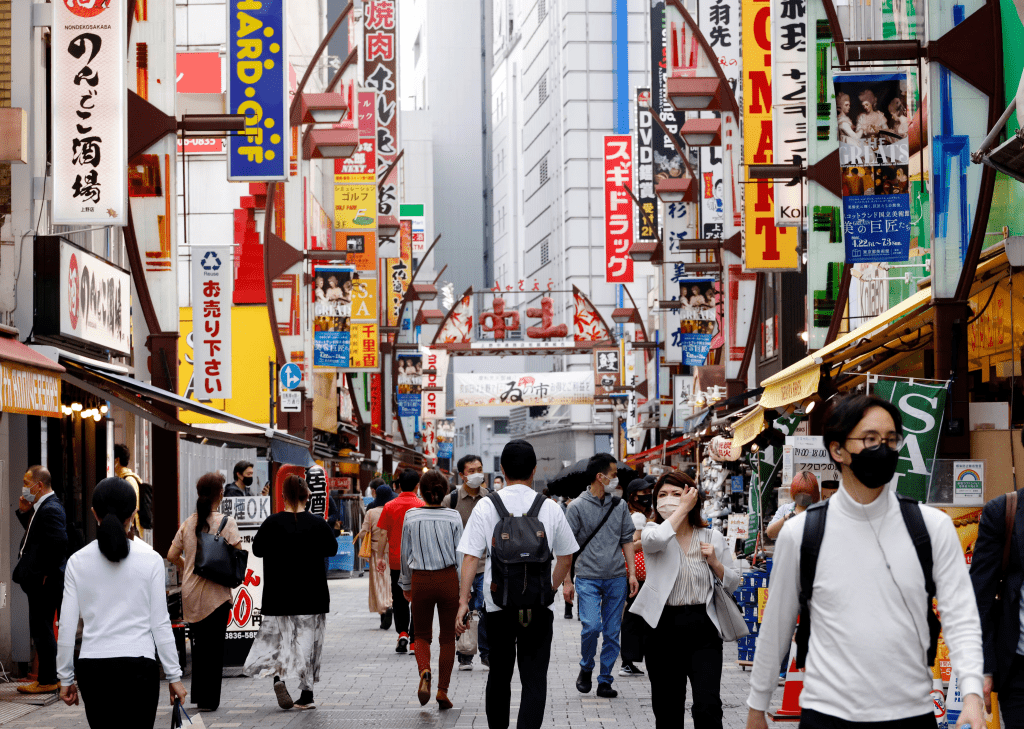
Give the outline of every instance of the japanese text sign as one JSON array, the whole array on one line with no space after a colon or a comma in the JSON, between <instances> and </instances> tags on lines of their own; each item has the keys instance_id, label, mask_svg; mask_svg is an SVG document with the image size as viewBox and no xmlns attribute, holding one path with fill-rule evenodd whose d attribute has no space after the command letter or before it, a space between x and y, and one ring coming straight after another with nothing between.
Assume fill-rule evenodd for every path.
<instances>
[{"instance_id":1,"label":"japanese text sign","mask_svg":"<svg viewBox=\"0 0 1024 729\"><path fill-rule=\"evenodd\" d=\"M376 157L378 173L392 164L398 155L398 141L397 55L398 51L397 34L398 9L395 0L368 0L364 5L363 28L363 48L364 86L376 92ZM379 198L374 200L376 209L380 215L394 215L397 209L398 171L396 165L385 180L376 181L383 184Z\"/></svg>"},{"instance_id":2,"label":"japanese text sign","mask_svg":"<svg viewBox=\"0 0 1024 729\"><path fill-rule=\"evenodd\" d=\"M806 165L808 157L807 92L807 14L805 0L771 0L772 47L771 58L773 109L773 159L780 164ZM807 197L805 183L801 182L778 183L775 187L775 221L777 226L797 226L801 224Z\"/></svg>"},{"instance_id":3,"label":"japanese text sign","mask_svg":"<svg viewBox=\"0 0 1024 729\"><path fill-rule=\"evenodd\" d=\"M58 293L60 297L59 334L125 355L131 354L131 278L128 272L112 265L105 260L62 240L59 245L60 253L60 267Z\"/></svg>"},{"instance_id":4,"label":"japanese text sign","mask_svg":"<svg viewBox=\"0 0 1024 729\"><path fill-rule=\"evenodd\" d=\"M232 272L232 249L228 246L209 246L193 245L192 254L193 357L194 361L194 387L196 399L201 401L232 398L231 308L233 279Z\"/></svg>"},{"instance_id":5,"label":"japanese text sign","mask_svg":"<svg viewBox=\"0 0 1024 729\"><path fill-rule=\"evenodd\" d=\"M633 261L629 253L633 240L633 202L624 187L634 188L632 138L628 135L605 135L603 144L604 174L605 277L606 282L614 283L633 283Z\"/></svg>"},{"instance_id":6,"label":"japanese text sign","mask_svg":"<svg viewBox=\"0 0 1024 729\"><path fill-rule=\"evenodd\" d=\"M376 227L377 193L377 186L371 182L367 184L343 184L335 185L335 211L334 226L337 236L339 231L374 231Z\"/></svg>"},{"instance_id":7,"label":"japanese text sign","mask_svg":"<svg viewBox=\"0 0 1024 729\"><path fill-rule=\"evenodd\" d=\"M637 139L636 187L633 191L639 202L637 239L641 241L657 240L658 235L660 204L654 190L653 137L653 129L656 124L653 119L653 112L651 108L651 90L647 88L637 89L637 102L636 117Z\"/></svg>"},{"instance_id":8,"label":"japanese text sign","mask_svg":"<svg viewBox=\"0 0 1024 729\"><path fill-rule=\"evenodd\" d=\"M495 374L475 373L454 375L455 407L496 406L546 406L568 404L592 405L594 398L594 371L564 373Z\"/></svg>"}]
</instances>

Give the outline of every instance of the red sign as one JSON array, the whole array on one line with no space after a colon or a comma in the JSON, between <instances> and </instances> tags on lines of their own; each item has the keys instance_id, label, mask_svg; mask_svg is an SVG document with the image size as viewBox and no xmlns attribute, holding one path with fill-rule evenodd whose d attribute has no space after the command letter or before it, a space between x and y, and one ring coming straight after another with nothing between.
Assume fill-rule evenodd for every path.
<instances>
[{"instance_id":1,"label":"red sign","mask_svg":"<svg viewBox=\"0 0 1024 729\"><path fill-rule=\"evenodd\" d=\"M176 53L176 93L193 93L216 94L222 93L221 60L218 53ZM183 147L181 137L177 143L177 154L215 154L224 152L222 138L202 138L188 137Z\"/></svg>"},{"instance_id":2,"label":"red sign","mask_svg":"<svg viewBox=\"0 0 1024 729\"><path fill-rule=\"evenodd\" d=\"M369 0L363 4L365 49L363 86L375 92L376 108L376 160L378 172L384 170L397 158L398 120L398 75L396 32L397 16L397 3L393 0ZM398 176L397 165L383 182L378 199L378 215L393 215L397 214Z\"/></svg>"},{"instance_id":3,"label":"red sign","mask_svg":"<svg viewBox=\"0 0 1024 729\"><path fill-rule=\"evenodd\" d=\"M603 149L604 171L605 280L611 283L633 283L633 262L629 252L633 239L633 206L631 198L624 186L634 189L632 136L628 135L605 135Z\"/></svg>"}]
</instances>

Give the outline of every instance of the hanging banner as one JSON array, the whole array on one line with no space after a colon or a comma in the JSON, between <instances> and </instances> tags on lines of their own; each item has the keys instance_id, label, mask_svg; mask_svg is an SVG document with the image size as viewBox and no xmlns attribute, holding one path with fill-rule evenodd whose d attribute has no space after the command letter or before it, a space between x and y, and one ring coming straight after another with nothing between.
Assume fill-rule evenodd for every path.
<instances>
[{"instance_id":1,"label":"hanging banner","mask_svg":"<svg viewBox=\"0 0 1024 729\"><path fill-rule=\"evenodd\" d=\"M231 324L233 279L231 266L232 250L231 246L205 246L194 244L191 250L192 258L193 355L194 361L194 396L198 401L232 398L232 337Z\"/></svg>"},{"instance_id":2,"label":"hanging banner","mask_svg":"<svg viewBox=\"0 0 1024 729\"><path fill-rule=\"evenodd\" d=\"M285 2L254 2L250 0L228 0L226 4L228 24L228 57L227 113L246 116L246 126L242 135L229 135L228 168L227 180L232 181L266 181L287 179L291 137L288 109L288 87L286 82L288 71L286 48L287 28Z\"/></svg>"},{"instance_id":3,"label":"hanging banner","mask_svg":"<svg viewBox=\"0 0 1024 729\"><path fill-rule=\"evenodd\" d=\"M712 347L713 341L719 328L719 311L721 307L721 288L717 280L710 278L684 278L683 266L667 266L662 267L663 283L663 300L679 301L682 307L671 311L666 316L666 331L670 337L666 344L666 356L668 360L691 366L704 364Z\"/></svg>"},{"instance_id":4,"label":"hanging banner","mask_svg":"<svg viewBox=\"0 0 1024 729\"><path fill-rule=\"evenodd\" d=\"M636 127L637 131L636 152L637 159L636 168L636 187L633 191L639 202L639 208L637 214L637 240L642 241L652 241L658 239L660 204L654 191L653 130L656 125L651 107L651 88L638 88L636 94Z\"/></svg>"},{"instance_id":5,"label":"hanging banner","mask_svg":"<svg viewBox=\"0 0 1024 729\"><path fill-rule=\"evenodd\" d=\"M355 271L352 267L323 265L314 268L313 305L314 331L313 342L314 366L349 367L352 305Z\"/></svg>"},{"instance_id":6,"label":"hanging banner","mask_svg":"<svg viewBox=\"0 0 1024 729\"><path fill-rule=\"evenodd\" d=\"M376 93L376 156L378 177L396 161L398 153L398 99L397 28L398 12L395 0L369 0L363 4L363 46L362 51L364 75L363 85ZM395 164L386 180L377 179L374 186L381 185L379 198L374 198L374 211L380 215L395 215L398 210L397 202L399 172Z\"/></svg>"},{"instance_id":7,"label":"hanging banner","mask_svg":"<svg viewBox=\"0 0 1024 729\"><path fill-rule=\"evenodd\" d=\"M905 441L901 449L896 473L892 482L900 493L922 502L926 501L940 434L946 395L946 384L935 385L903 380L888 380L879 378L872 386L871 393L893 403L902 414Z\"/></svg>"},{"instance_id":8,"label":"hanging banner","mask_svg":"<svg viewBox=\"0 0 1024 729\"><path fill-rule=\"evenodd\" d=\"M421 345L420 350L424 364L424 369L431 371L435 374L424 374L422 381L422 397L421 416L425 419L432 420L446 417L446 399L444 389L447 380L449 356L446 350L436 350ZM441 388L440 391L433 391L427 388Z\"/></svg>"},{"instance_id":9,"label":"hanging banner","mask_svg":"<svg viewBox=\"0 0 1024 729\"><path fill-rule=\"evenodd\" d=\"M127 221L127 87L126 73L128 9L126 1L63 0L54 4L51 44L52 169L53 173L52 222L69 225L125 225Z\"/></svg>"},{"instance_id":10,"label":"hanging banner","mask_svg":"<svg viewBox=\"0 0 1024 729\"><path fill-rule=\"evenodd\" d=\"M768 0L742 0L743 43L742 47L743 81L742 107L744 136L743 159L745 165L773 163L773 97L771 83L771 9ZM776 227L774 208L774 186L772 182L761 180L748 185L744 195L744 231L745 269L749 271L796 270L800 264L796 229Z\"/></svg>"},{"instance_id":11,"label":"hanging banner","mask_svg":"<svg viewBox=\"0 0 1024 729\"><path fill-rule=\"evenodd\" d=\"M628 135L605 135L603 144L604 178L605 281L612 283L633 283L633 260L629 253L633 240L633 201L623 187L634 188L632 138Z\"/></svg>"},{"instance_id":12,"label":"hanging banner","mask_svg":"<svg viewBox=\"0 0 1024 729\"><path fill-rule=\"evenodd\" d=\"M594 349L595 398L609 398L615 394L617 389L621 386L622 380L620 365L620 348L611 347Z\"/></svg>"},{"instance_id":13,"label":"hanging banner","mask_svg":"<svg viewBox=\"0 0 1024 729\"><path fill-rule=\"evenodd\" d=\"M494 374L454 374L455 407L512 406L588 405L594 403L594 380L592 371L564 373Z\"/></svg>"},{"instance_id":14,"label":"hanging banner","mask_svg":"<svg viewBox=\"0 0 1024 729\"><path fill-rule=\"evenodd\" d=\"M385 259L382 291L385 292L386 326L391 327L399 326L399 316L401 309L401 304L410 283L412 274L411 262L413 221L404 219L400 223L400 257Z\"/></svg>"},{"instance_id":15,"label":"hanging banner","mask_svg":"<svg viewBox=\"0 0 1024 729\"><path fill-rule=\"evenodd\" d=\"M440 459L453 459L454 455L455 419L442 419L436 421L435 432L435 437L437 448L437 457Z\"/></svg>"},{"instance_id":16,"label":"hanging banner","mask_svg":"<svg viewBox=\"0 0 1024 729\"><path fill-rule=\"evenodd\" d=\"M846 263L907 261L909 257L911 228L909 184L909 152L907 102L907 75L903 73L877 73L873 74L835 74L834 79L842 184Z\"/></svg>"},{"instance_id":17,"label":"hanging banner","mask_svg":"<svg viewBox=\"0 0 1024 729\"><path fill-rule=\"evenodd\" d=\"M399 417L419 417L421 413L422 385L423 373L423 355L419 353L402 352L396 356L397 378L397 396Z\"/></svg>"},{"instance_id":18,"label":"hanging banner","mask_svg":"<svg viewBox=\"0 0 1024 729\"><path fill-rule=\"evenodd\" d=\"M807 14L806 3L789 0L771 0L772 30L771 59L773 110L773 158L776 163L806 166L808 155L807 94ZM775 224L780 227L802 225L807 198L807 184L801 180L775 184Z\"/></svg>"}]
</instances>

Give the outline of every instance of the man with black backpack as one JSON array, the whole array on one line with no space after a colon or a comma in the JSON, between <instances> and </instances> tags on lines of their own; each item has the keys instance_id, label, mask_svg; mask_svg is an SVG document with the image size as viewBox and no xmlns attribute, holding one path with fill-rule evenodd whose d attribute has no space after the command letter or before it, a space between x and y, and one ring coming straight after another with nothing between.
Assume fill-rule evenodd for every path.
<instances>
[{"instance_id":1,"label":"man with black backpack","mask_svg":"<svg viewBox=\"0 0 1024 729\"><path fill-rule=\"evenodd\" d=\"M752 672L747 729L766 729L765 713L777 682L779 662L791 643L798 616L796 666L805 668L801 697L800 729L844 729L872 726L890 729L936 729L930 693L939 625L931 606L937 596L942 628L963 697L963 710L957 725L983 729L981 628L967 567L953 523L946 514L903 497L887 486L894 476L903 442L902 416L894 404L873 396L855 395L838 402L827 417L823 439L830 457L841 468L842 486L832 498L812 506L783 526L777 541L769 591Z\"/></svg>"},{"instance_id":2,"label":"man with black backpack","mask_svg":"<svg viewBox=\"0 0 1024 729\"><path fill-rule=\"evenodd\" d=\"M546 703L547 675L553 635L553 604L557 589L568 572L578 546L559 506L531 488L538 462L532 445L519 439L505 445L500 463L508 485L479 502L471 513L458 548L463 556L459 613L456 622L456 633L465 632L472 588L479 560L486 559L483 589L486 602L490 666L485 697L488 729L508 729L511 699L511 680L518 660L522 690L517 729L540 729Z\"/></svg>"},{"instance_id":3,"label":"man with black backpack","mask_svg":"<svg viewBox=\"0 0 1024 729\"><path fill-rule=\"evenodd\" d=\"M116 444L113 450L115 475L130 484L136 493L137 512L132 523L139 538L144 540L145 529L152 528L152 487L146 483L135 473L130 469L130 452L126 444Z\"/></svg>"}]
</instances>

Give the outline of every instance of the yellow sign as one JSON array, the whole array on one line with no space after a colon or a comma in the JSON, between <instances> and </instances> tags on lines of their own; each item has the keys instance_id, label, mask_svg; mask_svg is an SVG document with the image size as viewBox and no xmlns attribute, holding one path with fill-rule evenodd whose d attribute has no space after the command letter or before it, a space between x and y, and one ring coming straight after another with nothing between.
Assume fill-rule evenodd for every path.
<instances>
[{"instance_id":1,"label":"yellow sign","mask_svg":"<svg viewBox=\"0 0 1024 729\"><path fill-rule=\"evenodd\" d=\"M757 618L758 622L762 622L763 618L764 610L766 606L768 598L769 588L759 587L761 588L757 588Z\"/></svg>"},{"instance_id":2,"label":"yellow sign","mask_svg":"<svg viewBox=\"0 0 1024 729\"><path fill-rule=\"evenodd\" d=\"M359 369L376 369L380 367L379 354L379 331L377 322L352 322L350 330L350 353L349 358L350 366L346 370Z\"/></svg>"},{"instance_id":3,"label":"yellow sign","mask_svg":"<svg viewBox=\"0 0 1024 729\"><path fill-rule=\"evenodd\" d=\"M744 135L744 164L770 164L773 160L771 61L771 21L769 0L742 0L742 38L743 85L742 104ZM760 181L746 186L745 197L744 263L747 270L790 270L799 268L797 227L775 227L773 183L767 181Z\"/></svg>"},{"instance_id":4,"label":"yellow sign","mask_svg":"<svg viewBox=\"0 0 1024 729\"><path fill-rule=\"evenodd\" d=\"M205 402L208 406L257 423L268 423L270 392L269 362L275 361L275 350L266 306L232 306L232 339L234 352L232 357L233 397ZM192 307L181 307L179 311L180 320L179 359L179 394L191 400L196 400L193 387ZM207 424L221 422L213 418L196 414L186 410L179 410L179 417L182 422L193 424Z\"/></svg>"},{"instance_id":5,"label":"yellow sign","mask_svg":"<svg viewBox=\"0 0 1024 729\"><path fill-rule=\"evenodd\" d=\"M376 229L377 201L377 186L372 183L366 184L335 185L334 201L335 205L334 225L335 231L371 231Z\"/></svg>"},{"instance_id":6,"label":"yellow sign","mask_svg":"<svg viewBox=\"0 0 1024 729\"><path fill-rule=\"evenodd\" d=\"M759 403L762 408L769 409L778 408L791 403L800 401L815 394L818 389L820 377L820 366L814 365L807 369L765 387Z\"/></svg>"},{"instance_id":7,"label":"yellow sign","mask_svg":"<svg viewBox=\"0 0 1024 729\"><path fill-rule=\"evenodd\" d=\"M756 407L753 411L738 421L733 426L733 447L740 448L744 445L754 440L759 434L763 428L764 424L764 410L760 407Z\"/></svg>"},{"instance_id":8,"label":"yellow sign","mask_svg":"<svg viewBox=\"0 0 1024 729\"><path fill-rule=\"evenodd\" d=\"M0 361L0 412L33 415L45 417L62 417L61 404L61 379L58 375L27 367L8 361Z\"/></svg>"},{"instance_id":9,"label":"yellow sign","mask_svg":"<svg viewBox=\"0 0 1024 729\"><path fill-rule=\"evenodd\" d=\"M351 316L353 320L377 320L377 281L373 279L353 279Z\"/></svg>"}]
</instances>

